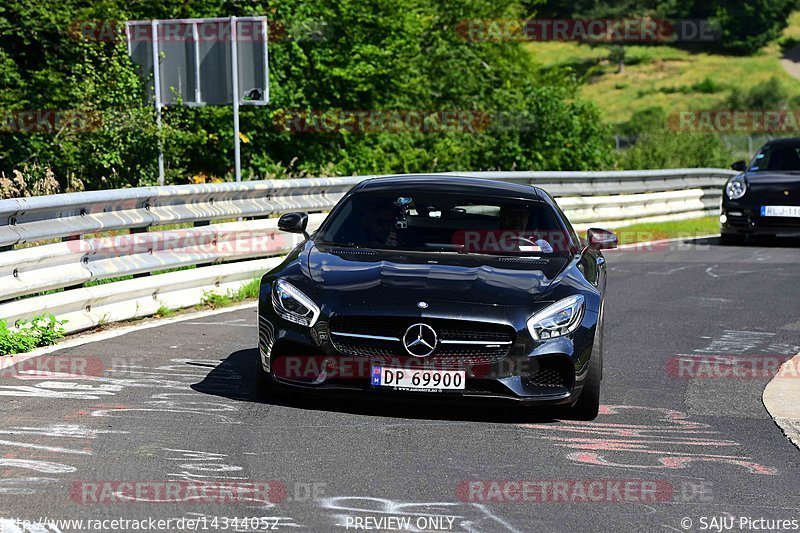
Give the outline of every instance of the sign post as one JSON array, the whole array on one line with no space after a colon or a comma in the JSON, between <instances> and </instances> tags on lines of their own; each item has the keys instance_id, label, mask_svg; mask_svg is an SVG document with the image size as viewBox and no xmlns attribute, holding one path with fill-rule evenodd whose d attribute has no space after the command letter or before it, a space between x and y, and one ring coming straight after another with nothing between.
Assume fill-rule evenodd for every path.
<instances>
[{"instance_id":1,"label":"sign post","mask_svg":"<svg viewBox=\"0 0 800 533\"><path fill-rule=\"evenodd\" d=\"M140 68L140 74L148 82L152 74L150 94L156 109L156 120L160 135L162 126L162 107L172 104L194 106L217 105L232 105L234 138L234 170L237 182L241 180L241 148L239 110L240 105L267 105L269 101L268 52L268 30L266 17L232 17L226 18L131 21L126 24L129 55ZM159 186L165 183L163 147L159 139Z\"/></svg>"},{"instance_id":2,"label":"sign post","mask_svg":"<svg viewBox=\"0 0 800 533\"><path fill-rule=\"evenodd\" d=\"M155 68L153 72L154 82L154 99L156 114L157 127L159 135L158 144L159 142L158 169L159 173L158 182L159 187L165 185L165 175L162 134L162 108L160 85L160 76L159 69ZM152 60L154 65L159 64L158 51L158 40L157 21L151 21L151 30L153 46L152 47Z\"/></svg>"},{"instance_id":3,"label":"sign post","mask_svg":"<svg viewBox=\"0 0 800 533\"><path fill-rule=\"evenodd\" d=\"M238 41L236 17L232 15L230 24L231 30L231 69L232 91L234 96L233 101L234 146L235 177L237 182L241 182L241 164L240 143L239 120L239 109L238 58L238 50L237 39Z\"/></svg>"}]
</instances>

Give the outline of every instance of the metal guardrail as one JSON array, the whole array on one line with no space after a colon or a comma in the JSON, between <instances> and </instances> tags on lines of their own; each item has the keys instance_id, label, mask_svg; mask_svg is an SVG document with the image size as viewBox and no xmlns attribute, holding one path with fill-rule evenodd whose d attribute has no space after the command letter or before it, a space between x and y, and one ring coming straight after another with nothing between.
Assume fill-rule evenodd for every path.
<instances>
[{"instance_id":1,"label":"metal guardrail","mask_svg":"<svg viewBox=\"0 0 800 533\"><path fill-rule=\"evenodd\" d=\"M161 307L178 308L199 304L205 292L234 290L280 262L281 257L300 241L299 237L277 231L275 215L298 210L312 212L310 228L318 227L328 210L355 184L373 176L338 177L138 188L0 200L0 250L0 301L0 317L11 323L47 312L67 320L66 330L77 331L103 323L150 315ZM669 170L602 172L475 172L450 174L536 185L550 192L578 229L594 225L620 226L637 222L696 217L718 212L723 183L736 172L718 169L681 169ZM85 287L88 282L128 276L132 279ZM153 275L148 274L191 266L197 268Z\"/></svg>"}]
</instances>

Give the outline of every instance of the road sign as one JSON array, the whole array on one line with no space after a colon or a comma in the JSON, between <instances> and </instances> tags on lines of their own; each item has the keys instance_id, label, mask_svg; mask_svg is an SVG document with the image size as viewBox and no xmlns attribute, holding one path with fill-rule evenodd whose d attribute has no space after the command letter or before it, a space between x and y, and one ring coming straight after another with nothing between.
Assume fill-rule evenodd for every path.
<instances>
[{"instance_id":1,"label":"road sign","mask_svg":"<svg viewBox=\"0 0 800 533\"><path fill-rule=\"evenodd\" d=\"M269 103L268 53L268 29L266 17L230 17L230 18L129 21L126 26L129 55L140 68L141 75L147 80L151 98L156 108L158 126L161 127L161 108L166 105L204 106L209 105L232 105L233 111L236 181L241 181L241 166L239 124L239 105L265 105ZM163 151L159 151L159 185L164 183Z\"/></svg>"}]
</instances>

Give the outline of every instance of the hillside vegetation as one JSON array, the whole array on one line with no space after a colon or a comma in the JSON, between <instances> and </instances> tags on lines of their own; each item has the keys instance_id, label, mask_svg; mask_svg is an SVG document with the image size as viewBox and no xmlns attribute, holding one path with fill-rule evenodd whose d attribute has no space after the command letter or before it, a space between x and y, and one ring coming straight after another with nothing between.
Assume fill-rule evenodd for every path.
<instances>
[{"instance_id":1,"label":"hillside vegetation","mask_svg":"<svg viewBox=\"0 0 800 533\"><path fill-rule=\"evenodd\" d=\"M628 122L636 113L652 107L661 107L667 115L676 111L712 109L724 105L734 92L746 93L770 83L780 85L783 98L792 102L800 101L800 81L792 77L783 67L780 61L784 51L800 42L800 12L795 12L789 19L789 24L781 37L751 55L740 56L689 50L666 45L625 45L625 70L621 74L617 64L609 60L610 49L604 46L591 46L574 42L534 42L525 44L535 61L547 69L568 68L585 79L578 95L598 104L605 120L611 124Z\"/></svg>"}]
</instances>

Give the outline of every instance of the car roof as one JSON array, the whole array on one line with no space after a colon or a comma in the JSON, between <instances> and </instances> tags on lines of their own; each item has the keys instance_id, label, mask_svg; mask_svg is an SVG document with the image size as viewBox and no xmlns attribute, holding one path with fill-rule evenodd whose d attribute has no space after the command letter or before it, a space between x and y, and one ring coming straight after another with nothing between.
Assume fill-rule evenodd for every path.
<instances>
[{"instance_id":1,"label":"car roof","mask_svg":"<svg viewBox=\"0 0 800 533\"><path fill-rule=\"evenodd\" d=\"M537 187L503 181L455 175L393 175L367 179L359 184L355 189L360 192L373 191L394 191L400 186L411 186L422 190L448 192L461 192L483 194L489 196L511 197L535 200L545 200L547 194Z\"/></svg>"},{"instance_id":2,"label":"car roof","mask_svg":"<svg viewBox=\"0 0 800 533\"><path fill-rule=\"evenodd\" d=\"M784 138L774 139L766 143L765 146L778 145L783 145L787 144L800 145L800 137L793 137L789 138Z\"/></svg>"}]
</instances>

